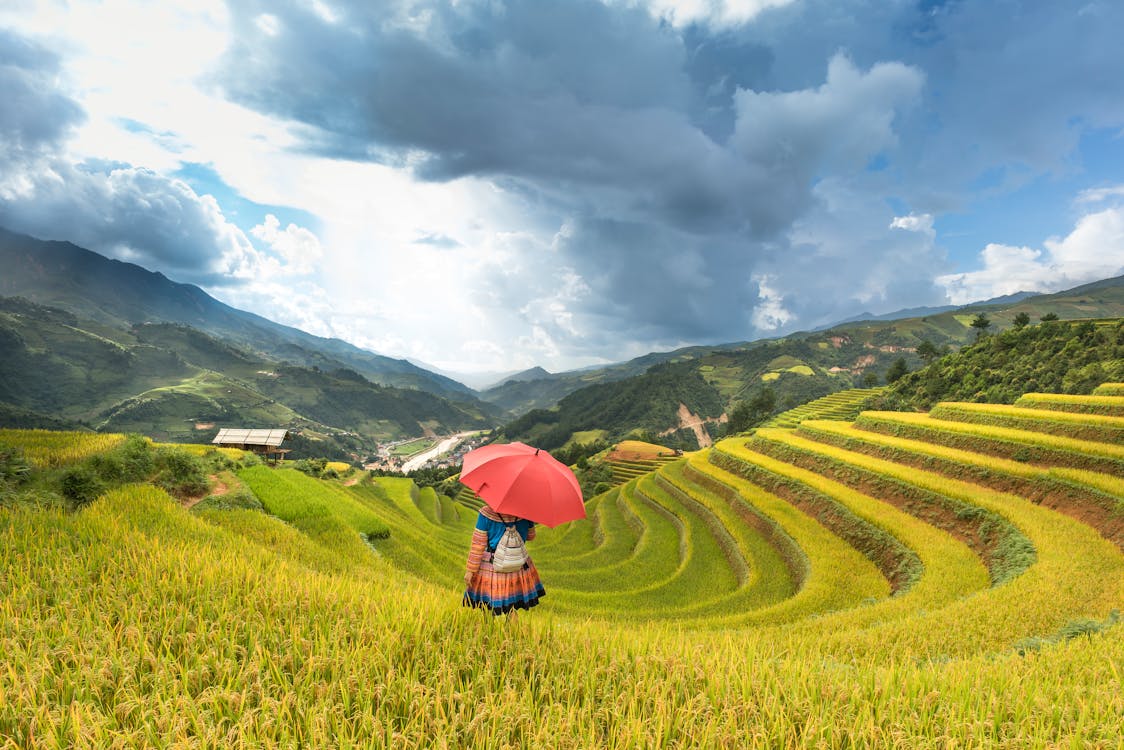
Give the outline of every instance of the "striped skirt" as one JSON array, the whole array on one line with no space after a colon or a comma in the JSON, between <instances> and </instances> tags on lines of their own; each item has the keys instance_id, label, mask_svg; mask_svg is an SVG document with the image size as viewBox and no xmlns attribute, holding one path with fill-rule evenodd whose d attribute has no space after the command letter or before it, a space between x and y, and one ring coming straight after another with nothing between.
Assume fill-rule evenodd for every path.
<instances>
[{"instance_id":1,"label":"striped skirt","mask_svg":"<svg viewBox=\"0 0 1124 750\"><path fill-rule=\"evenodd\" d=\"M545 590L532 560L528 558L527 562L521 570L505 573L499 573L494 570L492 564L492 553L485 551L479 569L473 577L463 597L463 605L490 610L494 616L518 609L528 609L538 604L539 599L545 596Z\"/></svg>"}]
</instances>

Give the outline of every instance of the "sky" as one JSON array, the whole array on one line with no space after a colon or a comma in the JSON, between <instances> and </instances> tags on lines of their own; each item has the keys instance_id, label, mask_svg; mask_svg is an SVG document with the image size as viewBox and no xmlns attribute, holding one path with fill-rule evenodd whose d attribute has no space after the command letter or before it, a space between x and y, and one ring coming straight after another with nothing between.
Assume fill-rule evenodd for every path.
<instances>
[{"instance_id":1,"label":"sky","mask_svg":"<svg viewBox=\"0 0 1124 750\"><path fill-rule=\"evenodd\" d=\"M617 361L685 345L746 341L821 326L865 312L970 302L1020 291L1056 291L1124 272L1124 3L899 0L235 0L62 2L7 0L0 9L0 226L44 239L65 240L199 286L223 302L298 328L456 373L510 372L538 365L553 372Z\"/></svg>"}]
</instances>

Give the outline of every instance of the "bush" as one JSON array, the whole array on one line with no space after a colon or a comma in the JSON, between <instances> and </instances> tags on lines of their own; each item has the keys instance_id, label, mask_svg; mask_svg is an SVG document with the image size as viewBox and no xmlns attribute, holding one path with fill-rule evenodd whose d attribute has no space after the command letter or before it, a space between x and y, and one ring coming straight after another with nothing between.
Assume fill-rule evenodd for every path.
<instances>
[{"instance_id":1,"label":"bush","mask_svg":"<svg viewBox=\"0 0 1124 750\"><path fill-rule=\"evenodd\" d=\"M31 467L18 448L10 447L8 448L0 448L0 492L8 488L12 488L23 482L30 473Z\"/></svg>"},{"instance_id":2,"label":"bush","mask_svg":"<svg viewBox=\"0 0 1124 750\"><path fill-rule=\"evenodd\" d=\"M210 495L192 507L192 511L213 510L225 510L242 509L258 511L264 511L264 507L258 498L248 489L243 488L223 495Z\"/></svg>"},{"instance_id":3,"label":"bush","mask_svg":"<svg viewBox=\"0 0 1124 750\"><path fill-rule=\"evenodd\" d=\"M63 496L72 503L75 508L81 507L93 501L107 490L106 484L89 464L80 464L67 469L60 478L60 488Z\"/></svg>"},{"instance_id":4,"label":"bush","mask_svg":"<svg viewBox=\"0 0 1124 750\"><path fill-rule=\"evenodd\" d=\"M174 496L182 497L201 494L209 488L203 460L182 450L174 448L160 448L155 453L154 462L157 473L152 482Z\"/></svg>"}]
</instances>

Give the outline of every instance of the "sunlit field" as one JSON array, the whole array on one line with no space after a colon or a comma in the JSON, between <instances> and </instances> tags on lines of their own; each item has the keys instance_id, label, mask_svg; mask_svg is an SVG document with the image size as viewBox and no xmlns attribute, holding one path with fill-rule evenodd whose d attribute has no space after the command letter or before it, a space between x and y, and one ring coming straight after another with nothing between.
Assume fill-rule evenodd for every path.
<instances>
[{"instance_id":1,"label":"sunlit field","mask_svg":"<svg viewBox=\"0 0 1124 750\"><path fill-rule=\"evenodd\" d=\"M76 509L7 502L0 515L0 747L608 747L1049 747L1120 748L1124 736L1124 449L1113 431L1123 391L1109 383L1090 398L1034 395L1009 408L944 403L929 415L866 411L853 421L796 418L679 458L633 466L611 490L587 500L588 519L540 531L530 549L549 592L540 606L510 621L460 607L460 586L475 510L402 478L316 479L289 468L234 464L227 469L264 509L185 507L151 483L121 484ZM78 433L4 433L1 444L22 450L30 470L6 483L8 491L114 447Z\"/></svg>"}]
</instances>

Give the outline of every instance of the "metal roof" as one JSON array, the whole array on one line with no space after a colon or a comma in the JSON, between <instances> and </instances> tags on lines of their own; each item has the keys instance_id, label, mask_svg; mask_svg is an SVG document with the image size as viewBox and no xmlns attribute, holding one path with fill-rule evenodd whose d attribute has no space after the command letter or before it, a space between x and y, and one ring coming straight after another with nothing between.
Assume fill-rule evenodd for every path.
<instances>
[{"instance_id":1,"label":"metal roof","mask_svg":"<svg viewBox=\"0 0 1124 750\"><path fill-rule=\"evenodd\" d=\"M258 429L222 428L212 442L213 444L234 445L250 445L279 446L287 436L287 429Z\"/></svg>"}]
</instances>

